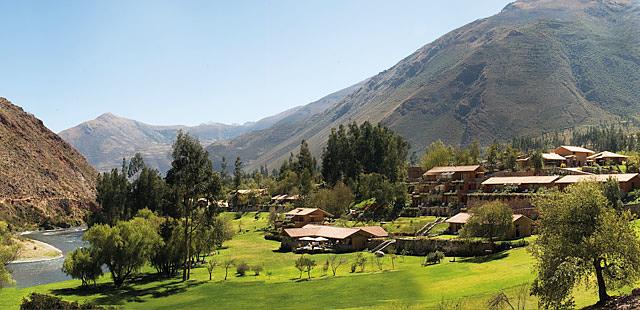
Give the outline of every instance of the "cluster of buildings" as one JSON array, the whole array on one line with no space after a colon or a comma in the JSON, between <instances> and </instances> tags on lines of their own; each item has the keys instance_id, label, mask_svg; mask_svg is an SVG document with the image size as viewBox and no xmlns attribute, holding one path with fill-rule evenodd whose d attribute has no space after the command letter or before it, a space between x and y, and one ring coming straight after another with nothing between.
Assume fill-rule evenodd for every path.
<instances>
[{"instance_id":1,"label":"cluster of buildings","mask_svg":"<svg viewBox=\"0 0 640 310\"><path fill-rule=\"evenodd\" d=\"M329 225L330 220L333 215L319 208L296 208L285 213L284 227L281 234L281 250L300 252L343 252L358 251L372 247L372 240L379 238L387 238L389 235L381 226L342 227Z\"/></svg>"},{"instance_id":2,"label":"cluster of buildings","mask_svg":"<svg viewBox=\"0 0 640 310\"><path fill-rule=\"evenodd\" d=\"M587 180L605 183L610 177L618 181L621 191L627 193L640 187L640 177L638 173L615 173L595 174L593 167L600 165L619 165L627 160L627 156L606 151L598 153L582 147L570 146L561 146L548 153L541 154L544 165L543 171L534 171L530 157L517 159L521 168L518 172L505 171L489 172L479 165L435 167L426 172L417 166L408 170L409 188L412 199L412 206L421 210L421 214L429 215L448 216L454 215L464 209L469 209L487 202L497 200L502 201L511 206L514 212L535 219L537 214L531 203L531 197L542 188L554 188L563 189L571 184Z\"/></svg>"}]
</instances>

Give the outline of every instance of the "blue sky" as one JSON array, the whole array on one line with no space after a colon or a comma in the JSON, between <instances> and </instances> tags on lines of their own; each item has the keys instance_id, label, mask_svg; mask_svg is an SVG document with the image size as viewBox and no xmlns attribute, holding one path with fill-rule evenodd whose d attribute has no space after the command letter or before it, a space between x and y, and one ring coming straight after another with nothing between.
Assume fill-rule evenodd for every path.
<instances>
[{"instance_id":1,"label":"blue sky","mask_svg":"<svg viewBox=\"0 0 640 310\"><path fill-rule=\"evenodd\" d=\"M256 120L298 105L306 104L330 93L358 82L388 68L420 47L446 33L471 21L498 13L509 1L502 0L392 1L146 1L27 1L4 1L0 2L3 19L0 35L2 42L0 49L0 94L40 118L54 131L62 130L107 112L153 124L179 124L192 125L209 122L238 123Z\"/></svg>"}]
</instances>

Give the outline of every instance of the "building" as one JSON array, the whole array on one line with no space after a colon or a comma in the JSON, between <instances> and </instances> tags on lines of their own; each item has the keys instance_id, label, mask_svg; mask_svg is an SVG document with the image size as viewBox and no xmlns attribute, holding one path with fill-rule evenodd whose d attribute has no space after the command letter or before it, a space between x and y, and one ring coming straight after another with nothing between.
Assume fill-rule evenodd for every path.
<instances>
[{"instance_id":1,"label":"building","mask_svg":"<svg viewBox=\"0 0 640 310\"><path fill-rule=\"evenodd\" d=\"M604 151L587 157L588 160L591 160L595 162L600 165L617 164L621 164L625 161L627 160L628 156L623 155L607 151Z\"/></svg>"},{"instance_id":2,"label":"building","mask_svg":"<svg viewBox=\"0 0 640 310\"><path fill-rule=\"evenodd\" d=\"M507 238L512 239L518 238L527 237L532 235L533 227L533 220L521 214L512 214L512 221L514 225L512 230L508 233ZM449 224L449 233L456 234L461 230L468 221L472 215L470 213L462 212L444 221Z\"/></svg>"},{"instance_id":3,"label":"building","mask_svg":"<svg viewBox=\"0 0 640 310\"><path fill-rule=\"evenodd\" d=\"M481 186L484 192L494 192L503 190L508 187L513 187L522 192L533 192L542 187L552 187L554 183L560 176L554 175L552 176L528 176L496 177L492 177L482 182Z\"/></svg>"},{"instance_id":4,"label":"building","mask_svg":"<svg viewBox=\"0 0 640 310\"><path fill-rule=\"evenodd\" d=\"M586 165L589 156L596 154L594 151L582 147L572 146L561 146L553 150L553 153L560 155L566 159L568 166L582 166Z\"/></svg>"},{"instance_id":5,"label":"building","mask_svg":"<svg viewBox=\"0 0 640 310\"><path fill-rule=\"evenodd\" d=\"M292 210L285 213L285 222L293 223L292 224L294 227L299 228L309 224L323 224L326 218L334 217L333 215L321 209L317 208L296 208Z\"/></svg>"},{"instance_id":6,"label":"building","mask_svg":"<svg viewBox=\"0 0 640 310\"><path fill-rule=\"evenodd\" d=\"M350 228L333 226L308 224L300 228L294 228L284 229L281 247L284 250L294 250L301 249L327 251L344 252L357 251L369 248L369 240L375 238L384 238L388 237L388 233L380 226L357 227Z\"/></svg>"},{"instance_id":7,"label":"building","mask_svg":"<svg viewBox=\"0 0 640 310\"><path fill-rule=\"evenodd\" d=\"M434 167L423 174L422 179L413 189L412 193L413 203L414 207L427 206L434 206L433 202L438 202L438 205L457 205L465 202L467 193L478 189L480 181L484 176L485 170L479 165L471 165L467 166L448 166Z\"/></svg>"},{"instance_id":8,"label":"building","mask_svg":"<svg viewBox=\"0 0 640 310\"><path fill-rule=\"evenodd\" d=\"M409 183L419 182L425 172L424 168L417 166L413 166L415 167L408 167L407 170L407 178Z\"/></svg>"},{"instance_id":9,"label":"building","mask_svg":"<svg viewBox=\"0 0 640 310\"><path fill-rule=\"evenodd\" d=\"M471 181L483 176L485 171L480 165L470 165L466 166L444 166L434 167L423 174L423 179L427 181L449 180L466 181Z\"/></svg>"},{"instance_id":10,"label":"building","mask_svg":"<svg viewBox=\"0 0 640 310\"><path fill-rule=\"evenodd\" d=\"M610 178L616 179L619 183L621 191L627 193L632 191L640 186L640 178L638 173L629 173L625 174L605 174L583 175L568 175L561 178L555 181L555 184L559 187L557 188L563 189L569 185L584 181L606 182Z\"/></svg>"}]
</instances>

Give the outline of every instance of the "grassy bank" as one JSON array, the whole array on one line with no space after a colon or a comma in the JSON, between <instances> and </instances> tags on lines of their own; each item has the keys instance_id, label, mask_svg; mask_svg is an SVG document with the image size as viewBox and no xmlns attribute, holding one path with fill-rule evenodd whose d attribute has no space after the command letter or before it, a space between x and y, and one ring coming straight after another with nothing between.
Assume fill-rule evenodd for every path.
<instances>
[{"instance_id":1,"label":"grassy bank","mask_svg":"<svg viewBox=\"0 0 640 310\"><path fill-rule=\"evenodd\" d=\"M534 277L532 270L533 259L524 247L483 258L452 260L447 257L441 264L425 267L421 266L423 257L397 257L393 269L389 257L384 258L382 271L377 267L371 254L366 253L369 261L364 272L351 273L348 264L342 266L335 278L330 271L325 276L321 269L328 255L311 255L318 265L312 272L312 280L306 280L306 274L299 280L299 271L293 266L298 254L276 252L280 243L265 240L258 230L266 225L266 215L262 214L256 218L252 212L233 222L240 233L212 258L221 261L230 258L246 262L250 265L259 264L264 265L264 271L256 277L252 272L243 277L234 276L235 269L230 270L229 280L224 281L224 270L221 266L215 270L213 281L208 281L208 274L205 268L194 269L192 280L184 283L177 278L166 280L155 279L150 268L144 270L150 274L141 276L125 288L117 290L112 288L108 277L103 277L95 288L85 291L78 289L80 281L68 281L24 289L11 288L0 290L0 309L17 309L22 298L33 291L54 294L68 300L93 301L102 304L121 305L126 308L181 309L208 309L214 306L231 309L242 308L314 309L333 308L437 308L444 303L460 302L466 309L484 308L487 300L491 295L501 290L513 295L521 284L530 283ZM594 291L581 290L575 294L579 307L595 303L596 295ZM533 297L528 297L528 308L535 309L537 304ZM352 260L355 254L342 254L346 259Z\"/></svg>"}]
</instances>

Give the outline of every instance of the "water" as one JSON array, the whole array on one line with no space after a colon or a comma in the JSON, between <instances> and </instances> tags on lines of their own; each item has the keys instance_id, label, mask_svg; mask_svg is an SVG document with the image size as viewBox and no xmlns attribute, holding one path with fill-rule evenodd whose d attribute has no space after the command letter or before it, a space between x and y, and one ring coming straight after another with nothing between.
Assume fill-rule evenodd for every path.
<instances>
[{"instance_id":1,"label":"water","mask_svg":"<svg viewBox=\"0 0 640 310\"><path fill-rule=\"evenodd\" d=\"M17 287L27 287L68 280L70 278L61 271L62 265L64 261L64 257L53 260L38 262L34 262L11 264L8 265L8 269L12 272L12 276L16 283ZM82 237L84 233L84 228L72 228L61 230L30 232L22 236L47 243L61 250L65 256L68 253L83 245Z\"/></svg>"}]
</instances>

